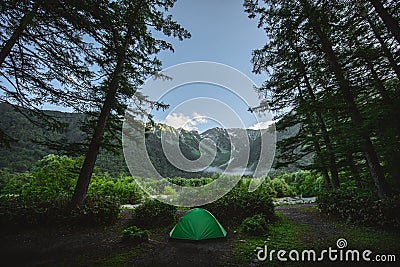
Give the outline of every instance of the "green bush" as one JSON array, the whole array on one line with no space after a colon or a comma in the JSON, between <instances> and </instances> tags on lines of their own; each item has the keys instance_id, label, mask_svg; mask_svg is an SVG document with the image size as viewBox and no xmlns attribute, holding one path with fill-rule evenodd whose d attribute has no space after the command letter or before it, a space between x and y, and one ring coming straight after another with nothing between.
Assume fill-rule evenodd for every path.
<instances>
[{"instance_id":1,"label":"green bush","mask_svg":"<svg viewBox=\"0 0 400 267\"><path fill-rule=\"evenodd\" d=\"M266 233L268 231L266 219L265 219L264 215L260 214L256 214L243 220L243 221L237 230L241 233L242 233L250 235L262 235Z\"/></svg>"},{"instance_id":2,"label":"green bush","mask_svg":"<svg viewBox=\"0 0 400 267\"><path fill-rule=\"evenodd\" d=\"M137 244L148 241L149 237L149 231L147 230L143 230L135 226L130 226L128 227L122 231L122 240L126 242Z\"/></svg>"},{"instance_id":3,"label":"green bush","mask_svg":"<svg viewBox=\"0 0 400 267\"><path fill-rule=\"evenodd\" d=\"M273 181L277 179L282 179L290 186L291 194L300 194L305 197L309 197L316 196L324 191L324 184L323 179L318 172L314 172L306 170L301 170L296 172L290 173L282 173L276 176ZM286 196L291 196L290 194Z\"/></svg>"},{"instance_id":4,"label":"green bush","mask_svg":"<svg viewBox=\"0 0 400 267\"><path fill-rule=\"evenodd\" d=\"M78 209L71 210L69 205L70 197L63 196L48 198L31 198L20 196L0 196L0 224L6 226L30 226L39 225L43 226L52 225L89 225L106 224L114 222L118 218L120 204L115 199L95 197L87 198L84 205Z\"/></svg>"},{"instance_id":5,"label":"green bush","mask_svg":"<svg viewBox=\"0 0 400 267\"><path fill-rule=\"evenodd\" d=\"M38 161L30 173L31 179L21 189L21 194L24 196L39 196L43 198L47 198L64 196L68 196L72 194L79 174L82 158L75 160L65 156L49 155Z\"/></svg>"},{"instance_id":6,"label":"green bush","mask_svg":"<svg viewBox=\"0 0 400 267\"><path fill-rule=\"evenodd\" d=\"M96 175L95 173L92 177L91 182L89 186L87 196L96 196L111 197L116 199L120 202L126 204L135 204L140 203L144 195L143 190L138 186L133 177L121 177L117 179L111 177L107 174Z\"/></svg>"},{"instance_id":7,"label":"green bush","mask_svg":"<svg viewBox=\"0 0 400 267\"><path fill-rule=\"evenodd\" d=\"M272 183L272 180L268 177L266 177L264 182L262 184L260 190L261 190L266 194L272 198L273 198L277 197L277 193ZM246 180L248 181L244 180L244 183L245 181L247 187L251 180L251 179Z\"/></svg>"},{"instance_id":8,"label":"green bush","mask_svg":"<svg viewBox=\"0 0 400 267\"><path fill-rule=\"evenodd\" d=\"M30 198L57 198L63 196L67 197L72 196L80 169L82 158L74 159L64 156L48 155L37 163L31 172L15 174L9 174L5 172L0 173L1 177L0 182L0 194L5 195L19 195ZM108 197L116 199L120 202L133 204L138 203L142 200L144 193L136 183L133 177L124 177L116 178L110 177L107 173L103 174L94 173L92 176L87 195L89 197L101 197L106 198Z\"/></svg>"},{"instance_id":9,"label":"green bush","mask_svg":"<svg viewBox=\"0 0 400 267\"><path fill-rule=\"evenodd\" d=\"M2 171L0 174L0 196L1 200L0 207L1 222L6 224L27 225L36 225L40 224L47 225L54 223L92 224L107 223L114 221L118 217L120 203L130 203L134 204L140 202L144 194L132 177L121 177L117 179L111 177L107 174L93 174L86 198L84 206L71 212L69 208L69 202L72 196L81 165L82 158L74 159L64 156L48 155L38 162L30 172L12 174Z\"/></svg>"},{"instance_id":10,"label":"green bush","mask_svg":"<svg viewBox=\"0 0 400 267\"><path fill-rule=\"evenodd\" d=\"M296 194L292 188L287 184L283 178L273 178L271 182L272 185L277 194L276 196L278 197L282 197L293 196Z\"/></svg>"},{"instance_id":11,"label":"green bush","mask_svg":"<svg viewBox=\"0 0 400 267\"><path fill-rule=\"evenodd\" d=\"M376 226L388 228L400 228L400 197L399 195L378 199L377 196L369 191L351 190L346 190L343 189L325 193L320 195L317 200L318 206L322 212L340 217L348 222L358 224L370 226Z\"/></svg>"},{"instance_id":12,"label":"green bush","mask_svg":"<svg viewBox=\"0 0 400 267\"><path fill-rule=\"evenodd\" d=\"M72 195L81 166L80 159L74 160L68 157L64 156L49 155L40 160L39 160L30 172L2 175L3 182L0 191L0 195L8 195L21 196L31 198L39 198L43 199L66 196Z\"/></svg>"},{"instance_id":13,"label":"green bush","mask_svg":"<svg viewBox=\"0 0 400 267\"><path fill-rule=\"evenodd\" d=\"M212 176L215 178L203 178L205 177L199 178L186 178L178 177L168 178L167 180L172 183L180 186L191 187L197 187L205 185L212 182L213 180L218 178L220 176Z\"/></svg>"},{"instance_id":14,"label":"green bush","mask_svg":"<svg viewBox=\"0 0 400 267\"><path fill-rule=\"evenodd\" d=\"M150 229L162 226L168 226L175 222L177 214L177 210L175 206L173 206L166 204L154 199L150 199L143 202L139 207L135 208L132 214L132 221L133 225L145 229Z\"/></svg>"},{"instance_id":15,"label":"green bush","mask_svg":"<svg viewBox=\"0 0 400 267\"><path fill-rule=\"evenodd\" d=\"M244 180L239 182L229 193L212 203L205 205L204 208L210 211L224 225L239 225L245 218L250 217L256 214L261 214L268 220L274 219L274 206L271 198L269 194L269 187L268 183L264 183L256 190L252 192L248 192L248 180Z\"/></svg>"},{"instance_id":16,"label":"green bush","mask_svg":"<svg viewBox=\"0 0 400 267\"><path fill-rule=\"evenodd\" d=\"M166 195L172 195L176 194L176 192L174 188L170 186L166 186L165 185L163 194Z\"/></svg>"},{"instance_id":17,"label":"green bush","mask_svg":"<svg viewBox=\"0 0 400 267\"><path fill-rule=\"evenodd\" d=\"M97 196L90 197L86 197L84 205L80 209L76 209L72 210L71 215L74 223L79 224L85 224L89 225L98 224L109 224L114 222L117 220L120 210L120 202L116 199L111 197Z\"/></svg>"}]
</instances>

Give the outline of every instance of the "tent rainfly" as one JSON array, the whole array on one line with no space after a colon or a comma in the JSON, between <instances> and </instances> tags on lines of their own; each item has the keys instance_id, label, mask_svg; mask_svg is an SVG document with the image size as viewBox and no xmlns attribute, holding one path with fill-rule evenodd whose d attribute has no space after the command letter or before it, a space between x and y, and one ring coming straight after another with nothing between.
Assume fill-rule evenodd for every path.
<instances>
[{"instance_id":1,"label":"tent rainfly","mask_svg":"<svg viewBox=\"0 0 400 267\"><path fill-rule=\"evenodd\" d=\"M227 232L210 212L204 209L198 208L194 208L189 211L184 215L170 232L169 234L171 238L183 239L192 240L198 240L216 238L221 238L226 237Z\"/></svg>"}]
</instances>

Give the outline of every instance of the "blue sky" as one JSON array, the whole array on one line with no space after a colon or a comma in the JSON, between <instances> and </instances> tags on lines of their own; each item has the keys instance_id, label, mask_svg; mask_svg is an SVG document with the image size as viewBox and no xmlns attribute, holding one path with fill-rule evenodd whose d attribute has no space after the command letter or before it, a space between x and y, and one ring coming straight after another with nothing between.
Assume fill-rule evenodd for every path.
<instances>
[{"instance_id":1,"label":"blue sky","mask_svg":"<svg viewBox=\"0 0 400 267\"><path fill-rule=\"evenodd\" d=\"M250 63L252 50L262 47L268 39L262 29L257 28L257 21L249 19L244 11L243 5L243 1L239 0L178 0L171 12L175 20L192 33L192 38L181 41L172 38L168 40L174 45L175 52L164 51L160 53L159 57L162 61L165 68L180 63L191 61L213 61L226 64L239 70L248 76L259 86L265 78L260 75L256 75L251 72L252 68L252 64Z\"/></svg>"},{"instance_id":2,"label":"blue sky","mask_svg":"<svg viewBox=\"0 0 400 267\"><path fill-rule=\"evenodd\" d=\"M267 41L266 36L262 29L257 29L257 22L248 18L243 7L243 1L221 0L217 1L205 0L201 1L195 0L178 0L171 12L175 20L191 32L192 38L181 41L172 38L168 39L173 45L175 52L166 51L160 52L159 57L163 63L163 69L177 64L192 61L211 61L225 64L234 68L245 74L257 85L261 85L266 76L252 74L251 56L252 50L262 47ZM206 84L192 84L177 88L164 97L162 101L172 106L164 112L153 112L157 121L167 122L173 126L183 120L187 120L196 116L201 118L190 121L186 125L188 130L196 130L203 131L211 127L223 126L212 120L205 121L201 119L203 116L220 120L227 111L224 107L211 104L204 105L201 98L208 97L225 103L243 119L243 127L249 128L258 122L248 110L248 106L237 96L218 86ZM240 127L231 120L226 120L222 122L229 127ZM195 98L200 98L185 106L185 101Z\"/></svg>"},{"instance_id":3,"label":"blue sky","mask_svg":"<svg viewBox=\"0 0 400 267\"><path fill-rule=\"evenodd\" d=\"M253 50L262 47L268 39L262 29L257 28L257 21L249 19L244 11L242 0L178 0L175 5L170 11L174 19L191 33L192 37L181 41L172 37L167 39L173 46L175 51L161 51L158 56L163 64L163 68L167 68L177 64L193 61L211 61L225 64L234 68L246 75L259 87L265 79L265 75L255 75L252 71L251 55ZM200 117L187 123L187 129L202 131L215 126L241 127L232 120L227 119L220 124L210 119L206 121L202 119L204 116L220 120L222 115L227 111L224 107L220 108L214 103L202 105L202 98L211 98L225 103L242 118L243 127L249 128L257 123L254 116L248 111L248 107L241 98L218 86L207 84L191 84L177 88L160 100L171 105L170 109L163 112L154 112L156 120L160 122L170 122L174 125L173 119L179 121L196 116ZM42 108L69 111L72 109L45 104ZM155 33L156 37L162 39L166 38L162 33ZM197 100L185 106L185 101L195 98Z\"/></svg>"}]
</instances>

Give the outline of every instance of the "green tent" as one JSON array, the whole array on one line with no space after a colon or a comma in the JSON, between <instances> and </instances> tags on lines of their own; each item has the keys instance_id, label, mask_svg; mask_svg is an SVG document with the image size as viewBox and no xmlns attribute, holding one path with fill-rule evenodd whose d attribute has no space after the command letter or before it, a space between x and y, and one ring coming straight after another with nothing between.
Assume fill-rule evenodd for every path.
<instances>
[{"instance_id":1,"label":"green tent","mask_svg":"<svg viewBox=\"0 0 400 267\"><path fill-rule=\"evenodd\" d=\"M209 211L199 208L194 208L189 211L184 215L170 232L170 237L172 238L194 240L198 240L214 238L219 238L226 237L227 233L217 220Z\"/></svg>"}]
</instances>

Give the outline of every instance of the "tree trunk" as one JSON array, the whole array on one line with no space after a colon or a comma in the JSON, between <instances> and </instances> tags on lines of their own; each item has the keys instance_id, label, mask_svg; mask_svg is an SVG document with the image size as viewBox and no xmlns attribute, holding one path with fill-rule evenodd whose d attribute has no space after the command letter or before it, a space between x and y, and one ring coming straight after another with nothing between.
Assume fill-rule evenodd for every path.
<instances>
[{"instance_id":1,"label":"tree trunk","mask_svg":"<svg viewBox=\"0 0 400 267\"><path fill-rule=\"evenodd\" d=\"M320 23L316 20L316 16L307 0L302 0L303 5L306 13L314 30L317 35L322 46L322 49L328 61L343 96L354 127L361 130L360 136L363 143L365 157L369 167L370 172L376 186L379 197L383 197L389 193L389 187L385 179L383 171L376 152L369 136L363 128L362 130L363 121L362 117L355 102L353 94L349 83L345 77L344 72L334 51L333 50L331 43L329 39L322 30Z\"/></svg>"},{"instance_id":2,"label":"tree trunk","mask_svg":"<svg viewBox=\"0 0 400 267\"><path fill-rule=\"evenodd\" d=\"M378 136L381 136L381 138L384 142L387 148L386 152L384 154L385 158L387 162L387 167L394 178L400 181L400 167L398 163L400 158L400 152L395 144L397 138L398 142L398 137L400 133L400 125L397 119L392 125L388 126L388 128L382 131L378 131ZM374 68L372 64L367 59L367 64L370 70L372 75L375 82L375 86L380 93L382 100L382 104L389 107L393 104L382 81L379 77ZM395 131L398 135L396 137Z\"/></svg>"},{"instance_id":3,"label":"tree trunk","mask_svg":"<svg viewBox=\"0 0 400 267\"><path fill-rule=\"evenodd\" d=\"M352 174L354 180L356 184L357 188L362 189L363 187L359 173L354 161L354 158L351 152L349 150L346 154L346 158Z\"/></svg>"},{"instance_id":4,"label":"tree trunk","mask_svg":"<svg viewBox=\"0 0 400 267\"><path fill-rule=\"evenodd\" d=\"M71 202L72 207L82 206L86 195L97 157L99 152L100 146L106 127L107 123L113 104L115 96L117 91L117 87L118 81L115 81L114 84L110 84L108 90L109 90L106 96L106 100L103 105L98 121L86 154L74 192Z\"/></svg>"},{"instance_id":5,"label":"tree trunk","mask_svg":"<svg viewBox=\"0 0 400 267\"><path fill-rule=\"evenodd\" d=\"M301 75L303 76L306 85L307 91L311 99L311 104L317 117L318 125L321 130L328 154L329 163L329 167L331 172L332 184L334 189L338 189L340 187L338 171L336 160L333 150L329 134L327 130L325 122L323 118L320 110L314 93L311 84L307 75L305 66L298 51L296 48L296 52L299 63Z\"/></svg>"},{"instance_id":6,"label":"tree trunk","mask_svg":"<svg viewBox=\"0 0 400 267\"><path fill-rule=\"evenodd\" d=\"M107 124L108 119L114 104L116 94L118 90L119 83L119 79L122 74L127 51L129 46L130 39L132 38L132 31L130 28L125 37L125 43L122 50L118 56L117 64L112 75L112 77L107 89L106 99L103 105L90 143L80 173L75 189L71 202L71 207L78 207L83 205L95 164L99 151L101 143Z\"/></svg>"},{"instance_id":7,"label":"tree trunk","mask_svg":"<svg viewBox=\"0 0 400 267\"><path fill-rule=\"evenodd\" d=\"M323 176L326 190L328 191L331 189L330 180L326 165L325 166L325 161L322 156L322 152L318 139L317 135L312 125L311 124L311 116L310 112L307 112L306 115L310 125L309 124L309 129L312 137L314 148L315 152L316 150L316 155L320 163L319 169ZM300 102L304 102L302 95L302 91L299 82L297 85L299 92L299 96Z\"/></svg>"},{"instance_id":8,"label":"tree trunk","mask_svg":"<svg viewBox=\"0 0 400 267\"><path fill-rule=\"evenodd\" d=\"M2 48L0 52L0 68L11 51L12 48L21 36L24 30L27 26L30 22L31 23L36 13L40 6L42 1L36 1L32 8L32 10L28 11L27 12L21 19L17 27L14 31L13 33Z\"/></svg>"},{"instance_id":9,"label":"tree trunk","mask_svg":"<svg viewBox=\"0 0 400 267\"><path fill-rule=\"evenodd\" d=\"M400 81L400 68L396 62L396 61L393 56L379 32L379 31L376 26L368 16L367 19L367 20L371 27L376 38L380 44L383 52L387 58L391 66L396 74L397 77Z\"/></svg>"},{"instance_id":10,"label":"tree trunk","mask_svg":"<svg viewBox=\"0 0 400 267\"><path fill-rule=\"evenodd\" d=\"M330 182L330 178L328 173L327 168L321 155L321 148L317 139L317 137L315 131L311 130L310 131L313 139L313 143L316 154L321 163L321 165L319 168L321 173L322 173L326 190L328 191L331 189Z\"/></svg>"},{"instance_id":11,"label":"tree trunk","mask_svg":"<svg viewBox=\"0 0 400 267\"><path fill-rule=\"evenodd\" d=\"M391 101L388 93L382 81L379 77L372 63L371 63L369 59L366 59L367 65L370 71L372 76L375 83L375 86L381 96L382 100L382 104L383 103L386 105L390 104Z\"/></svg>"},{"instance_id":12,"label":"tree trunk","mask_svg":"<svg viewBox=\"0 0 400 267\"><path fill-rule=\"evenodd\" d=\"M384 7L380 0L370 0L371 3L374 7L379 16L382 20L387 28L393 35L399 44L400 44L400 28L398 24L398 23Z\"/></svg>"}]
</instances>

